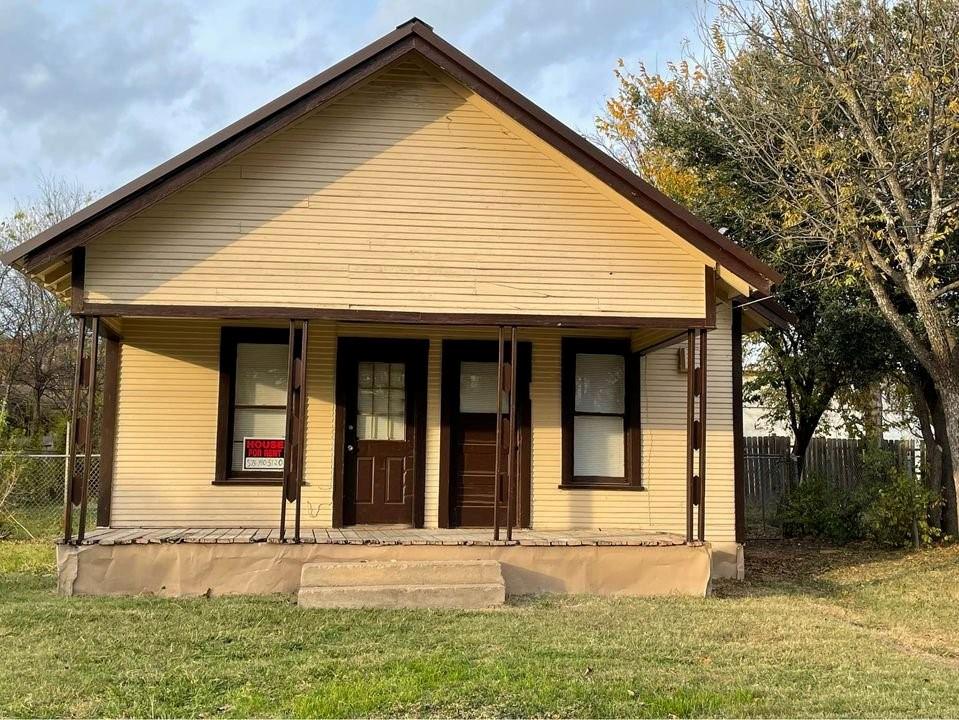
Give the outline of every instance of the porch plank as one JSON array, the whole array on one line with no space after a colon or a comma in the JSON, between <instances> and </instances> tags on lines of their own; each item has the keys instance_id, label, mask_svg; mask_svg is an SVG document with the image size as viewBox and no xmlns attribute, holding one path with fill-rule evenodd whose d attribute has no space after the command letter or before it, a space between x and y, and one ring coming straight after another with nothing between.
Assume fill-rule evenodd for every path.
<instances>
[{"instance_id":1,"label":"porch plank","mask_svg":"<svg viewBox=\"0 0 959 720\"><path fill-rule=\"evenodd\" d=\"M129 528L122 530L116 535L105 540L101 540L100 544L109 545L131 544L137 536L138 536L144 531L140 528Z\"/></svg>"},{"instance_id":2,"label":"porch plank","mask_svg":"<svg viewBox=\"0 0 959 720\"><path fill-rule=\"evenodd\" d=\"M159 542L164 543L179 543L188 530L184 528L177 528L179 529L174 529L159 538Z\"/></svg>"},{"instance_id":3,"label":"porch plank","mask_svg":"<svg viewBox=\"0 0 959 720\"><path fill-rule=\"evenodd\" d=\"M234 543L239 535L243 534L245 530L241 529L229 529L227 530L216 538L216 543Z\"/></svg>"},{"instance_id":4,"label":"porch plank","mask_svg":"<svg viewBox=\"0 0 959 720\"><path fill-rule=\"evenodd\" d=\"M185 533L182 539L186 543L198 543L204 537L215 531L215 528L194 528Z\"/></svg>"},{"instance_id":5,"label":"porch plank","mask_svg":"<svg viewBox=\"0 0 959 720\"><path fill-rule=\"evenodd\" d=\"M251 540L253 543L266 542L270 534L271 529L267 528L259 528L254 531Z\"/></svg>"},{"instance_id":6,"label":"porch plank","mask_svg":"<svg viewBox=\"0 0 959 720\"><path fill-rule=\"evenodd\" d=\"M128 531L128 529L115 529L109 528L107 531L96 536L91 535L87 535L82 542L81 545L101 544L112 545L112 539Z\"/></svg>"},{"instance_id":7,"label":"porch plank","mask_svg":"<svg viewBox=\"0 0 959 720\"><path fill-rule=\"evenodd\" d=\"M159 538L169 532L172 528L160 528L156 529L145 530L142 534L135 539L135 543L140 544L148 544L153 543L155 544L160 542Z\"/></svg>"}]
</instances>

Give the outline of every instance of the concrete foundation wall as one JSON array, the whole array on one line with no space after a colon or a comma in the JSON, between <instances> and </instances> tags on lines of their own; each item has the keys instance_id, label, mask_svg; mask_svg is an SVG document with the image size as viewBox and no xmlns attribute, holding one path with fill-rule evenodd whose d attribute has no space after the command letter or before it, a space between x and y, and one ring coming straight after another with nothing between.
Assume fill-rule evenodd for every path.
<instances>
[{"instance_id":1,"label":"concrete foundation wall","mask_svg":"<svg viewBox=\"0 0 959 720\"><path fill-rule=\"evenodd\" d=\"M709 546L636 547L632 546L538 547L530 546L421 546L234 544L180 544L57 546L59 592L64 595L125 595L146 594L174 597L202 595L293 593L299 588L302 565L307 562L373 560L495 560L501 562L507 594L572 593L643 596L676 595L705 596L711 576L711 552Z\"/></svg>"}]
</instances>

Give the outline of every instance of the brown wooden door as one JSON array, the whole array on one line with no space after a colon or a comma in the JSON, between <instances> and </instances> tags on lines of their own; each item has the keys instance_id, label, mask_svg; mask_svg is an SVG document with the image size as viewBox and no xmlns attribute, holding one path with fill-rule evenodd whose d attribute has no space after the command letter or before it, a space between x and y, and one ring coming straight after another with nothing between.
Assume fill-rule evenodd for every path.
<instances>
[{"instance_id":1,"label":"brown wooden door","mask_svg":"<svg viewBox=\"0 0 959 720\"><path fill-rule=\"evenodd\" d=\"M493 522L496 409L495 397L497 357L496 343L484 341L449 341L444 344L444 376L443 381L444 407L449 423L448 476L449 525L456 527L491 527ZM528 343L520 343L517 373L517 427L519 435L519 447L516 455L519 477L519 488L514 507L520 507L519 526L529 525L530 435L529 430L530 402L529 393L531 350ZM510 433L507 405L504 398L501 402L504 439L501 450L501 477L499 501L500 526L505 528L507 501L507 443L505 439ZM505 361L509 363L509 348L507 344Z\"/></svg>"},{"instance_id":2,"label":"brown wooden door","mask_svg":"<svg viewBox=\"0 0 959 720\"><path fill-rule=\"evenodd\" d=\"M418 418L425 404L423 377L425 372L426 354L406 341L355 340L341 345L337 379L338 395L343 403L342 457L343 461L343 524L415 524L415 500L422 491L422 483L418 476L421 463L417 462L422 431Z\"/></svg>"}]
</instances>

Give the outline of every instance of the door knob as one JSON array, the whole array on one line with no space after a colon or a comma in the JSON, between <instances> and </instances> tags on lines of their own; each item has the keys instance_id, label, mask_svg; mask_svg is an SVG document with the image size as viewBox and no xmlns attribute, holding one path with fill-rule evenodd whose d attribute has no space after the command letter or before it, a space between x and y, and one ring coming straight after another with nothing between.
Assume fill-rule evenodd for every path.
<instances>
[{"instance_id":1,"label":"door knob","mask_svg":"<svg viewBox=\"0 0 959 720\"><path fill-rule=\"evenodd\" d=\"M353 452L355 448L354 449L354 445L350 444L348 444L346 448L348 452Z\"/></svg>"}]
</instances>

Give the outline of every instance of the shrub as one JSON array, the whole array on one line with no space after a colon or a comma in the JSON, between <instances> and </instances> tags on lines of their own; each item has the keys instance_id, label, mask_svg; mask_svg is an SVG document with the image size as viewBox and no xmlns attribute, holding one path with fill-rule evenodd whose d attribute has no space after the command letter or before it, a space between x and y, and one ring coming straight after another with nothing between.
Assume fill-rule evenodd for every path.
<instances>
[{"instance_id":1,"label":"shrub","mask_svg":"<svg viewBox=\"0 0 959 720\"><path fill-rule=\"evenodd\" d=\"M844 544L861 536L859 520L861 509L851 494L835 486L821 475L811 474L805 478L785 495L779 506L778 519L786 537L814 536L834 543Z\"/></svg>"},{"instance_id":2,"label":"shrub","mask_svg":"<svg viewBox=\"0 0 959 720\"><path fill-rule=\"evenodd\" d=\"M779 506L778 517L785 537L810 536L841 545L862 538L884 546L903 547L914 544L928 544L938 537L939 531L928 524L928 512L937 501L933 494L909 472L898 465L894 455L877 444L868 444L862 451L859 468L860 484L856 490L850 491L837 486L821 475L809 474L785 496Z\"/></svg>"},{"instance_id":3,"label":"shrub","mask_svg":"<svg viewBox=\"0 0 959 720\"><path fill-rule=\"evenodd\" d=\"M897 464L893 455L875 444L864 449L862 460L862 485L858 491L863 509L861 521L864 537L880 545L903 547L910 545L927 545L939 536L939 531L928 524L928 511L939 501L931 491L912 475Z\"/></svg>"}]
</instances>

